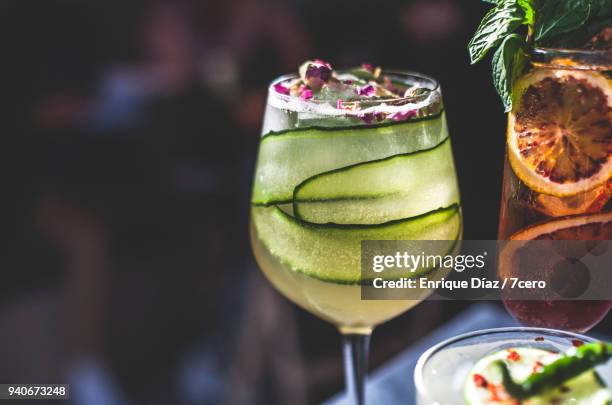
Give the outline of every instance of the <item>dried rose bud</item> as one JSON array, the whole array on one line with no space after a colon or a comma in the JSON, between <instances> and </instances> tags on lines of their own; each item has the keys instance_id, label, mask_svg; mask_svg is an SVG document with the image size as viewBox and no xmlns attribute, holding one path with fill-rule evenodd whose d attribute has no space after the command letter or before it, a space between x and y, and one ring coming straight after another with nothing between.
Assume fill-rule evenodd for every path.
<instances>
[{"instance_id":1,"label":"dried rose bud","mask_svg":"<svg viewBox=\"0 0 612 405\"><path fill-rule=\"evenodd\" d=\"M325 66L331 70L332 69L331 64L327 62L317 58L312 61L316 64L322 65Z\"/></svg>"},{"instance_id":2,"label":"dried rose bud","mask_svg":"<svg viewBox=\"0 0 612 405\"><path fill-rule=\"evenodd\" d=\"M318 91L321 87L331 79L332 75L332 69L328 62L318 60L313 61L307 61L300 67L299 71L302 82L312 90Z\"/></svg>"},{"instance_id":3,"label":"dried rose bud","mask_svg":"<svg viewBox=\"0 0 612 405\"><path fill-rule=\"evenodd\" d=\"M314 79L318 78L324 82L328 82L331 77L331 69L324 65L318 66L311 66L307 70L306 74L306 78L310 79Z\"/></svg>"},{"instance_id":4,"label":"dried rose bud","mask_svg":"<svg viewBox=\"0 0 612 405\"><path fill-rule=\"evenodd\" d=\"M286 87L280 83L278 83L273 86L275 91L278 93L286 95L289 95L290 93L289 88Z\"/></svg>"}]
</instances>

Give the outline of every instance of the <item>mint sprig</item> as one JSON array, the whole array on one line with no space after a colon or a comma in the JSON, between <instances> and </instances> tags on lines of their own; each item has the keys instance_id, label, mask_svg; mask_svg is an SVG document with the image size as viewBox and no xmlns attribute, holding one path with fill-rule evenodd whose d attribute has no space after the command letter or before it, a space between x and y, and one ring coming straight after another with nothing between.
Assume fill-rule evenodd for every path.
<instances>
[{"instance_id":1,"label":"mint sprig","mask_svg":"<svg viewBox=\"0 0 612 405\"><path fill-rule=\"evenodd\" d=\"M482 59L490 49L500 46L493 57L493 77L494 85L502 100L506 113L512 109L512 98L511 93L512 81L520 72L514 64L515 60L515 53L520 49L526 49L527 45L520 35L514 34L519 27L526 26L531 30L535 20L535 14L531 0L497 0L493 8L486 14L468 45L471 63L476 63Z\"/></svg>"},{"instance_id":2,"label":"mint sprig","mask_svg":"<svg viewBox=\"0 0 612 405\"><path fill-rule=\"evenodd\" d=\"M517 0L504 0L500 2L486 14L468 45L471 63L476 63L484 57L488 51L496 46L508 35L514 32L519 26L523 24L525 15L523 10L518 4Z\"/></svg>"},{"instance_id":3,"label":"mint sprig","mask_svg":"<svg viewBox=\"0 0 612 405\"><path fill-rule=\"evenodd\" d=\"M497 47L493 59L493 83L501 98L506 112L512 110L512 96L511 91L513 82L523 71L526 65L528 50L532 45L573 47L581 45L605 27L612 25L612 0L482 0L495 6L484 17L468 45L471 64L481 61L489 51Z\"/></svg>"},{"instance_id":4,"label":"mint sprig","mask_svg":"<svg viewBox=\"0 0 612 405\"><path fill-rule=\"evenodd\" d=\"M501 98L507 112L511 110L512 106L512 84L518 75L522 72L527 60L527 54L525 48L525 42L522 37L516 34L512 34L505 37L495 53L492 60L493 70L493 82L496 89Z\"/></svg>"}]
</instances>

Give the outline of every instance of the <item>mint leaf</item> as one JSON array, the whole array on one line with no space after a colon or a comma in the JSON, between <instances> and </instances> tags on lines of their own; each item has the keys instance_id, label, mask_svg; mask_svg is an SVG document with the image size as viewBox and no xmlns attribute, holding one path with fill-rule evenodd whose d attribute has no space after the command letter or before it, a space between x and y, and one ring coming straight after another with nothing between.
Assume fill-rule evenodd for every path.
<instances>
[{"instance_id":1,"label":"mint leaf","mask_svg":"<svg viewBox=\"0 0 612 405\"><path fill-rule=\"evenodd\" d=\"M537 42L580 28L588 19L591 14L591 2L598 2L596 9L608 1L596 0L547 0L539 11L539 17L536 25L535 36L535 41Z\"/></svg>"},{"instance_id":2,"label":"mint leaf","mask_svg":"<svg viewBox=\"0 0 612 405\"><path fill-rule=\"evenodd\" d=\"M533 26L535 22L535 17L536 11L534 7L534 0L517 0L517 4L521 7L524 13L524 24L529 26ZM600 0L603 1L609 1L607 0Z\"/></svg>"},{"instance_id":3,"label":"mint leaf","mask_svg":"<svg viewBox=\"0 0 612 405\"><path fill-rule=\"evenodd\" d=\"M479 61L492 49L500 45L493 57L493 80L496 89L502 99L506 112L512 109L512 83L524 70L528 58L526 41L531 45L570 48L582 47L606 26L612 26L612 0L481 0L495 5L484 17L468 45L471 64ZM513 33L522 25L528 26L528 34L526 40Z\"/></svg>"},{"instance_id":4,"label":"mint leaf","mask_svg":"<svg viewBox=\"0 0 612 405\"><path fill-rule=\"evenodd\" d=\"M468 45L471 63L474 64L483 58L489 50L498 45L505 36L515 31L524 21L525 13L523 9L516 0L500 0L500 2L486 14Z\"/></svg>"},{"instance_id":5,"label":"mint leaf","mask_svg":"<svg viewBox=\"0 0 612 405\"><path fill-rule=\"evenodd\" d=\"M515 79L521 74L526 62L526 55L524 51L526 45L523 39L517 34L512 34L505 37L503 41L495 53L492 60L494 85L502 100L506 113L512 110L512 85Z\"/></svg>"}]
</instances>

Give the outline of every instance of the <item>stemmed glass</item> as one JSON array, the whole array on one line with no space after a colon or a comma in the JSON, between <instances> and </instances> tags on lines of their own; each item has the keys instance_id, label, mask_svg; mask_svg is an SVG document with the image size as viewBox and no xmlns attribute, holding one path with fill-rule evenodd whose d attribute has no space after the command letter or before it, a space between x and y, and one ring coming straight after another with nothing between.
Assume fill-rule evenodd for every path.
<instances>
[{"instance_id":1,"label":"stemmed glass","mask_svg":"<svg viewBox=\"0 0 612 405\"><path fill-rule=\"evenodd\" d=\"M280 77L270 85L254 180L250 224L252 245L259 267L274 286L289 299L304 309L337 326L344 339L345 376L347 389L354 404L365 404L364 386L370 336L375 326L415 306L420 301L391 299L362 300L360 258L361 241L367 240L458 240L461 234L461 217L458 188L439 84L433 79L421 74L405 72L382 72L388 83L399 83L414 90L402 97L388 98L365 97L348 102L336 99L305 99L278 90L298 77L294 75Z\"/></svg>"}]
</instances>

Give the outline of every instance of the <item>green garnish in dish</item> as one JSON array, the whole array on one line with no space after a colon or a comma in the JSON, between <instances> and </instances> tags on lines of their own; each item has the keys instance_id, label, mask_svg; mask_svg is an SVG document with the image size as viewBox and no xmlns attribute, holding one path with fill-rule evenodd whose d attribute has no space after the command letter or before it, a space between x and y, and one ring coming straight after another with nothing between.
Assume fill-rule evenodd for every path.
<instances>
[{"instance_id":1,"label":"green garnish in dish","mask_svg":"<svg viewBox=\"0 0 612 405\"><path fill-rule=\"evenodd\" d=\"M607 343L598 343L586 344L582 341L576 340L571 342L577 348L565 353L558 353L539 346L509 347L486 355L473 365L464 383L464 403L471 405L539 405L562 404L589 405L609 405L612 401L612 393L595 368L610 358L612 354L612 345Z\"/></svg>"},{"instance_id":2,"label":"green garnish in dish","mask_svg":"<svg viewBox=\"0 0 612 405\"><path fill-rule=\"evenodd\" d=\"M612 355L612 343L597 342L582 345L576 349L575 353L571 354L566 354L553 362L544 366L537 372L532 374L525 380L521 382L515 382L511 375L507 363L498 359L495 363L499 368L502 375L502 383L507 393L515 399L524 399L538 395L545 391L561 386L566 382L595 367L608 361Z\"/></svg>"}]
</instances>

